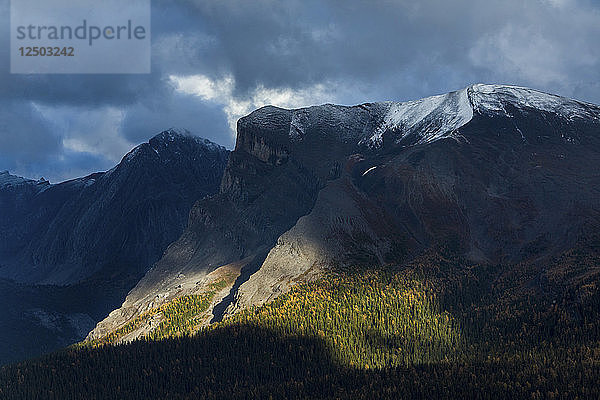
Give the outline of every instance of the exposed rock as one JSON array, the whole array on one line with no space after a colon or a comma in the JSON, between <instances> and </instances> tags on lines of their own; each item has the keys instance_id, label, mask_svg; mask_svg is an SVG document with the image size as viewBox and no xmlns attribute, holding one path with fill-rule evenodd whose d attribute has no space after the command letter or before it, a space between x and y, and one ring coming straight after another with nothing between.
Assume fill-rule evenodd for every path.
<instances>
[{"instance_id":1,"label":"exposed rock","mask_svg":"<svg viewBox=\"0 0 600 400\"><path fill-rule=\"evenodd\" d=\"M288 290L296 281L310 279L332 265L403 263L432 247L477 261L494 263L533 260L562 252L580 237L600 228L600 192L589 188L600 187L596 166L600 164L600 107L527 89L507 86L475 85L461 91L408 103L378 103L349 107L326 105L295 110L264 107L239 120L237 144L224 174L219 194L196 204L191 214L188 229L129 295L122 308L103 323L113 330L148 307L156 293L172 293L180 273L197 280L219 266L243 259L252 259L245 266L247 278L235 284L225 306L230 313L250 305L263 303Z\"/></svg>"}]
</instances>

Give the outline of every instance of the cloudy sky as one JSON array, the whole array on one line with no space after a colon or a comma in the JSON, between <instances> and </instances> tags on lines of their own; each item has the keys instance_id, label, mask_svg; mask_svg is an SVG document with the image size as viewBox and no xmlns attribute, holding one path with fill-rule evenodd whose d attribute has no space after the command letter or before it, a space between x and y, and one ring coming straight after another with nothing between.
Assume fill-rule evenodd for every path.
<instances>
[{"instance_id":1,"label":"cloudy sky","mask_svg":"<svg viewBox=\"0 0 600 400\"><path fill-rule=\"evenodd\" d=\"M143 75L10 75L9 70L9 0L0 0L0 17L5 19L0 31L0 169L35 179L42 176L55 182L113 167L129 149L168 127L183 128L230 148L234 145L236 119L267 103L289 108L324 103L352 104L385 100L405 101L459 89L478 82L520 85L600 104L600 3L595 0L398 0L394 1L306 0L163 0L152 0L152 74Z\"/></svg>"}]
</instances>

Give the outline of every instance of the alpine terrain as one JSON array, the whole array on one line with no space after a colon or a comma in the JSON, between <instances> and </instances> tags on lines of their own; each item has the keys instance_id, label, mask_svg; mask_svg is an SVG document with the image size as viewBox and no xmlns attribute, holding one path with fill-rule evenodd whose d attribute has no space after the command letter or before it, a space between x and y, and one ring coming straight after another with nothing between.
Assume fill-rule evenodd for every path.
<instances>
[{"instance_id":1,"label":"alpine terrain","mask_svg":"<svg viewBox=\"0 0 600 400\"><path fill-rule=\"evenodd\" d=\"M359 265L380 266L405 263L429 250L446 249L467 260L487 264L537 262L566 251L600 227L600 176L596 173L600 160L599 107L523 88L491 85L474 85L460 91L406 103L372 103L351 107L326 105L294 110L264 107L238 121L238 138L223 177L219 193L194 204L187 229L128 295L124 305L99 324L88 338L101 338L145 312L182 296L203 293L220 275L237 274L237 278L216 293L206 317L211 322L245 308L272 300L297 282L314 280L333 267Z\"/></svg>"},{"instance_id":2,"label":"alpine terrain","mask_svg":"<svg viewBox=\"0 0 600 400\"><path fill-rule=\"evenodd\" d=\"M216 192L229 152L216 144L170 129L136 147L112 170L57 184L51 184L46 180L32 181L11 175L7 172L0 173L0 301L3 306L0 321L0 362L22 359L65 346L81 340L97 322L122 302L125 295L161 256L168 245L179 237L185 228L191 207L195 201Z\"/></svg>"},{"instance_id":3,"label":"alpine terrain","mask_svg":"<svg viewBox=\"0 0 600 400\"><path fill-rule=\"evenodd\" d=\"M477 84L458 91L414 101L370 103L349 107L329 104L292 110L268 106L238 120L236 146L229 156L217 193L204 197L195 192L187 226L162 255L143 259L151 269L134 269L140 278L120 306L96 325L83 342L64 351L0 370L0 395L9 398L69 398L85 392L89 398L412 398L477 398L484 399L599 398L600 365L600 107L523 87ZM57 257L51 240L40 235L44 248L2 250L17 264L27 254L40 266L23 275L10 264L0 269L8 279L35 277L42 283L66 284L92 278L102 267L76 268L66 261L51 265L52 260L72 260L76 254L101 260L113 253L96 250L73 254L70 247ZM153 223L139 230L162 233L170 219L141 218ZM47 186L45 182L28 182L32 194ZM76 183L84 186L92 178L97 184L111 172ZM128 236L118 236L115 243L127 243ZM178 194L190 185L182 181Z\"/></svg>"}]
</instances>

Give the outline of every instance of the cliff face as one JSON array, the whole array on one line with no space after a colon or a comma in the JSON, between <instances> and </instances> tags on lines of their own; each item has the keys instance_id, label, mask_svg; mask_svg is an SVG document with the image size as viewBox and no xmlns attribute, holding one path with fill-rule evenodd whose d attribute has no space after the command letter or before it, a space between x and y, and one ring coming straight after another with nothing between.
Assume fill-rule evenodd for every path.
<instances>
[{"instance_id":1,"label":"cliff face","mask_svg":"<svg viewBox=\"0 0 600 400\"><path fill-rule=\"evenodd\" d=\"M231 155L223 176L219 193L215 196L199 201L192 209L188 226L181 238L170 246L164 256L144 277L130 293L121 308L115 311L104 321L99 324L90 337L98 337L125 323L136 315L182 294L193 293L203 289L199 283L210 272L221 266L244 259L247 267L243 272L244 277L261 264L266 252L273 246L279 236L294 225L299 217L309 212L313 206L318 192L326 181L334 160L328 159L319 160L315 167L292 155L301 154L298 148L307 144L301 141L295 142L289 138L290 126L293 115L291 111L267 107L254 114L240 120L238 124L238 139L235 151Z\"/></svg>"},{"instance_id":2,"label":"cliff face","mask_svg":"<svg viewBox=\"0 0 600 400\"><path fill-rule=\"evenodd\" d=\"M505 263L536 260L561 252L600 226L600 193L589 188L599 187L600 179L595 170L600 160L600 111L598 107L524 88L476 84L464 90L407 103L378 103L349 107L326 105L295 110L264 107L239 120L237 144L224 173L219 194L195 204L187 230L131 292L120 310L116 310L89 335L97 338L145 310L183 294L194 293L198 282L211 271L238 260L248 260L230 294L214 307L214 320L239 309L273 299L297 281L310 279L332 265L359 264L380 265L405 262L423 251L433 249L455 253L480 262Z\"/></svg>"}]
</instances>

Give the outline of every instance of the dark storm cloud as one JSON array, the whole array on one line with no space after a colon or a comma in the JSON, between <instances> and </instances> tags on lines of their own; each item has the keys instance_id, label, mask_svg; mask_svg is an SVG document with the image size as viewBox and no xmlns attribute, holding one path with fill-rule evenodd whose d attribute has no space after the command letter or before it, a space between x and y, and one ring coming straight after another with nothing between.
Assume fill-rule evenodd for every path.
<instances>
[{"instance_id":1,"label":"dark storm cloud","mask_svg":"<svg viewBox=\"0 0 600 400\"><path fill-rule=\"evenodd\" d=\"M599 51L595 41L600 29L597 9L571 1L437 1L302 1L281 2L265 1L208 2L202 1L190 2L198 18L205 21L204 28L218 39L219 45L211 56L219 60L235 75L239 90L247 90L260 83L270 86L286 86L297 87L327 80L358 81L367 83L375 93L390 98L421 96L448 90L480 80L496 80L541 86L570 95L573 87L564 84L564 79L576 81L568 72L574 70L596 83L600 77L598 66ZM539 55L525 45L541 48ZM582 56L590 58L591 63L582 62Z\"/></svg>"},{"instance_id":2,"label":"dark storm cloud","mask_svg":"<svg viewBox=\"0 0 600 400\"><path fill-rule=\"evenodd\" d=\"M30 102L22 102L14 101L0 101L0 161L2 165L0 169L18 169L32 162L40 163L46 161L60 152L61 140L53 131L37 109Z\"/></svg>"},{"instance_id":3,"label":"dark storm cloud","mask_svg":"<svg viewBox=\"0 0 600 400\"><path fill-rule=\"evenodd\" d=\"M182 127L225 145L232 146L231 119L260 102L256 98L292 99L297 95L300 103L308 101L321 102L357 103L367 101L413 99L458 89L476 82L519 84L600 104L600 48L596 45L600 32L600 11L596 2L569 0L406 1L290 0L219 1L183 0L178 1L154 0L152 15L152 73L148 75L9 75L8 70L8 0L0 0L0 13L6 19L0 30L0 97L7 111L0 112L0 169L11 169L34 177L51 175L62 178L86 170L102 169L122 156L123 150L149 138L152 134L171 126ZM195 90L174 90L171 76L182 77L196 75L210 83ZM215 88L230 78L234 84L226 90ZM16 129L20 131L18 146L9 139ZM44 111L41 118L36 107Z\"/></svg>"}]
</instances>

